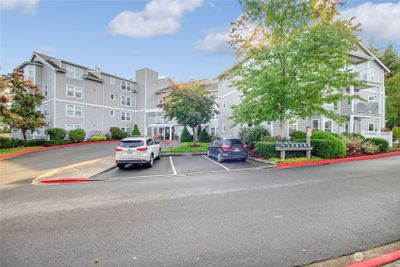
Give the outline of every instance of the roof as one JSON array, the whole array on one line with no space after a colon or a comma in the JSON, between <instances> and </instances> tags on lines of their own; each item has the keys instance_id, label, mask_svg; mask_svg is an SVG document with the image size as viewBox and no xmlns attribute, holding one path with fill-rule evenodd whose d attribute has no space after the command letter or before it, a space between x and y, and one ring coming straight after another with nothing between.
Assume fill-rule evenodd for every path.
<instances>
[{"instance_id":1,"label":"roof","mask_svg":"<svg viewBox=\"0 0 400 267\"><path fill-rule=\"evenodd\" d=\"M105 80L101 79L90 72L88 72L88 74L84 77L87 79L93 80L95 81L102 82Z\"/></svg>"}]
</instances>

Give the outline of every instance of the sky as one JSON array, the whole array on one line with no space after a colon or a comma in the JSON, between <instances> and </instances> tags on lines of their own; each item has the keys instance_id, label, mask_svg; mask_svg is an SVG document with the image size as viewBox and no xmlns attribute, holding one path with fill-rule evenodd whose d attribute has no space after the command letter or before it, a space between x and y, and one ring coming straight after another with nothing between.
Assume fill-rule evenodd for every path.
<instances>
[{"instance_id":1,"label":"sky","mask_svg":"<svg viewBox=\"0 0 400 267\"><path fill-rule=\"evenodd\" d=\"M93 68L98 67L103 71L127 78L134 78L135 70L146 67L158 71L161 75L173 78L178 82L194 79L212 78L235 62L235 56L227 41L231 21L235 21L241 14L241 8L238 1L220 0L186 0L112 1L104 0L100 1L90 0L82 1L72 0L68 1L48 0L0 0L0 34L1 39L0 56L0 74L6 74L21 63L28 60L34 51ZM342 16L348 18L355 15L357 22L361 22L363 31L360 35L367 44L371 39L379 47L385 47L389 41L393 42L397 50L400 51L400 1L377 1L347 0L347 4L342 9Z\"/></svg>"}]
</instances>

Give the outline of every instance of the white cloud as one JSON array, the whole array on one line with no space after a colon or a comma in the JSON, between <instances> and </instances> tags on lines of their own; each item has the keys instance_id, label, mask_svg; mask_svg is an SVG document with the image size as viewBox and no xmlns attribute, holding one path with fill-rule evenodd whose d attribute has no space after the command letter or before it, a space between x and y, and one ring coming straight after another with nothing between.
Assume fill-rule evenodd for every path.
<instances>
[{"instance_id":1,"label":"white cloud","mask_svg":"<svg viewBox=\"0 0 400 267\"><path fill-rule=\"evenodd\" d=\"M133 37L148 37L172 34L181 28L181 19L186 12L192 11L202 6L203 0L152 0L146 4L143 11L129 11L127 10L123 11L111 20L108 25L109 29L112 34Z\"/></svg>"},{"instance_id":2,"label":"white cloud","mask_svg":"<svg viewBox=\"0 0 400 267\"><path fill-rule=\"evenodd\" d=\"M42 46L40 47L36 50L40 53L47 53L54 52L55 50L55 48L50 46Z\"/></svg>"},{"instance_id":3,"label":"white cloud","mask_svg":"<svg viewBox=\"0 0 400 267\"><path fill-rule=\"evenodd\" d=\"M353 8L346 9L342 12L341 17L348 18L355 17L355 22L361 23L362 32L368 37L379 40L391 40L395 42L399 42L400 36L400 2L396 3L372 3L368 2Z\"/></svg>"},{"instance_id":4,"label":"white cloud","mask_svg":"<svg viewBox=\"0 0 400 267\"><path fill-rule=\"evenodd\" d=\"M20 10L25 13L33 13L36 9L38 5L39 1L40 0L0 0L0 10L5 11Z\"/></svg>"},{"instance_id":5,"label":"white cloud","mask_svg":"<svg viewBox=\"0 0 400 267\"><path fill-rule=\"evenodd\" d=\"M209 54L229 54L233 53L233 49L231 47L228 42L229 38L230 30L218 30L212 29L207 31L205 37L204 35L203 39L199 40L195 43L195 49L202 52L202 53Z\"/></svg>"}]
</instances>

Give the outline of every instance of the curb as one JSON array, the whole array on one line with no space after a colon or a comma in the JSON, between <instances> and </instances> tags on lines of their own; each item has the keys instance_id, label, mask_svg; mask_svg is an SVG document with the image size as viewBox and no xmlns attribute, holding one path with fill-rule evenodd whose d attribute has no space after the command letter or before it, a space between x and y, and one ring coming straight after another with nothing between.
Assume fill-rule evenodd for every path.
<instances>
[{"instance_id":1,"label":"curb","mask_svg":"<svg viewBox=\"0 0 400 267\"><path fill-rule=\"evenodd\" d=\"M51 179L49 180L45 179L40 181L40 183L48 184L61 183L76 183L83 182L94 181L96 180L91 180L88 178L59 178L55 179Z\"/></svg>"},{"instance_id":2,"label":"curb","mask_svg":"<svg viewBox=\"0 0 400 267\"><path fill-rule=\"evenodd\" d=\"M344 266L347 267L376 267L391 263L397 260L400 260L400 250L398 250L393 252L379 256L375 258L368 259L360 262Z\"/></svg>"},{"instance_id":3,"label":"curb","mask_svg":"<svg viewBox=\"0 0 400 267\"><path fill-rule=\"evenodd\" d=\"M394 151L396 152L382 153L384 154L371 155L356 157L345 158L331 159L324 160L310 161L304 162L284 163L280 163L276 164L276 168L282 168L299 167L303 166L320 165L324 165L334 163L338 163L356 161L381 158L393 156L400 155L400 151Z\"/></svg>"},{"instance_id":4,"label":"curb","mask_svg":"<svg viewBox=\"0 0 400 267\"><path fill-rule=\"evenodd\" d=\"M68 147L86 145L98 144L107 143L113 143L120 142L120 140L110 140L106 141L96 141L98 142L92 141L77 143L66 144L53 146L44 147L32 149L29 149L22 151L10 154L3 156L0 157L0 161L3 160L15 157L26 154L29 154L34 152L43 151L61 148Z\"/></svg>"}]
</instances>

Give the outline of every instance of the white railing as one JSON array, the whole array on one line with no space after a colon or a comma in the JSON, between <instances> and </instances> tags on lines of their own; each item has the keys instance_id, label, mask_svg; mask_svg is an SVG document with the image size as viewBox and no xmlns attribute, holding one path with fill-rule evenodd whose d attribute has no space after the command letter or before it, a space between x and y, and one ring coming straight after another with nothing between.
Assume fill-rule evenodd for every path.
<instances>
[{"instance_id":1,"label":"white railing","mask_svg":"<svg viewBox=\"0 0 400 267\"><path fill-rule=\"evenodd\" d=\"M372 114L379 114L379 102L374 101L368 102L357 100L355 100L354 103L354 111L355 113Z\"/></svg>"},{"instance_id":2,"label":"white railing","mask_svg":"<svg viewBox=\"0 0 400 267\"><path fill-rule=\"evenodd\" d=\"M382 83L383 79L383 73L380 71L374 69L363 67L352 66L352 67L350 68L359 73L358 78L358 79L369 82L378 83Z\"/></svg>"},{"instance_id":3,"label":"white railing","mask_svg":"<svg viewBox=\"0 0 400 267\"><path fill-rule=\"evenodd\" d=\"M389 143L389 147L392 147L393 145L393 134L390 130L390 132L372 131L362 131L361 133L364 137L369 138L381 138L387 140Z\"/></svg>"}]
</instances>

